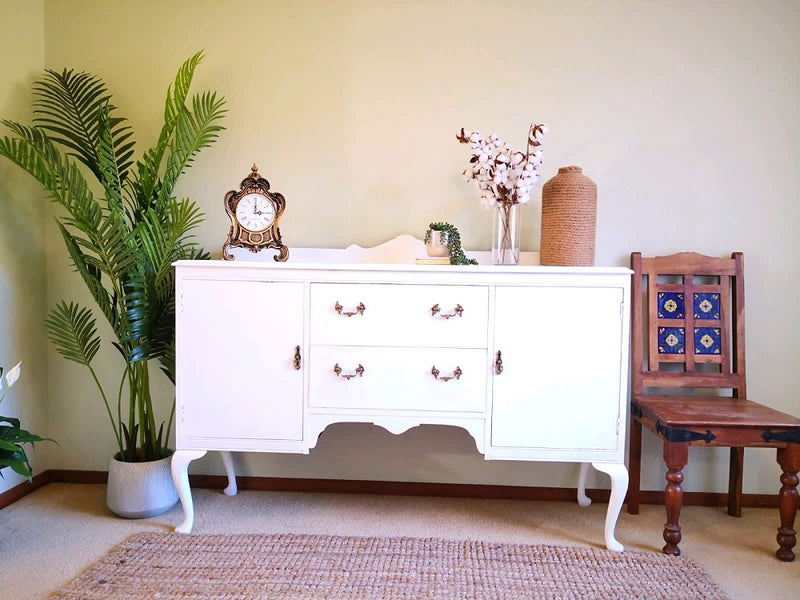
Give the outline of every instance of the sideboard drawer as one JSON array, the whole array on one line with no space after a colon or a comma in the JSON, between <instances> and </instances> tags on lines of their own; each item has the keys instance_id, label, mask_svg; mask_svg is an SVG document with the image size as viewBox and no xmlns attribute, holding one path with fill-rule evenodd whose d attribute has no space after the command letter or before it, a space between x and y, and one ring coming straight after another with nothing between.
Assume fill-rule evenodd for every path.
<instances>
[{"instance_id":1,"label":"sideboard drawer","mask_svg":"<svg viewBox=\"0 0 800 600\"><path fill-rule=\"evenodd\" d=\"M313 408L329 408L479 412L486 411L487 351L482 349L422 348L397 348L312 346L310 357L309 405Z\"/></svg>"},{"instance_id":2,"label":"sideboard drawer","mask_svg":"<svg viewBox=\"0 0 800 600\"><path fill-rule=\"evenodd\" d=\"M443 286L376 284L311 284L310 289L310 341L311 345L416 346L465 348L486 348L488 320L488 286Z\"/></svg>"}]
</instances>

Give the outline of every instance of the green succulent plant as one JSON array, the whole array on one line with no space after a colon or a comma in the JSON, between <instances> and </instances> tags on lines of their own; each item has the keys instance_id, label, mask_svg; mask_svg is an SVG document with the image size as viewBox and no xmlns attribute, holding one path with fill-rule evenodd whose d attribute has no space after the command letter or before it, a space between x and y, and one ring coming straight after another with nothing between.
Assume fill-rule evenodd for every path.
<instances>
[{"instance_id":1,"label":"green succulent plant","mask_svg":"<svg viewBox=\"0 0 800 600\"><path fill-rule=\"evenodd\" d=\"M197 154L218 138L224 113L224 99L211 90L188 97L192 79L203 55L200 51L184 62L167 91L163 125L156 143L134 162L133 130L126 119L119 116L104 81L86 72L47 70L34 85L33 124L28 126L9 120L1 121L13 134L0 139L0 154L32 175L44 189L49 199L61 208L56 221L72 263L95 301L95 311L74 301L61 301L50 311L46 321L47 335L61 356L87 367L100 393L118 445L120 461L154 460L169 455L169 434L174 416L174 397L168 423L157 425L152 399L149 363L156 360L170 381L175 382L175 285L172 263L180 259L200 259L209 257L194 239L193 230L204 218L197 205L190 198L177 199L173 193L180 176L190 168ZM115 338L110 342L122 357L124 367L114 403L106 393L92 363L102 344L96 325L96 310L109 324Z\"/></svg>"},{"instance_id":2,"label":"green succulent plant","mask_svg":"<svg viewBox=\"0 0 800 600\"><path fill-rule=\"evenodd\" d=\"M461 245L460 234L457 228L450 223L442 222L434 222L429 224L429 230L440 231L446 233L447 244L450 252L450 265L478 265L478 260L467 258L465 253ZM427 231L424 241L427 243L429 234Z\"/></svg>"}]
</instances>

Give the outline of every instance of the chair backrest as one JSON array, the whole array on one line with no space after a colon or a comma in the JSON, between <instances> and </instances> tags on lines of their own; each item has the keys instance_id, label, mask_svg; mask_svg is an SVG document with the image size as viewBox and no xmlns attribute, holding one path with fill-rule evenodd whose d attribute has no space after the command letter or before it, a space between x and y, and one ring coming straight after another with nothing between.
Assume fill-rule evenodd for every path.
<instances>
[{"instance_id":1,"label":"chair backrest","mask_svg":"<svg viewBox=\"0 0 800 600\"><path fill-rule=\"evenodd\" d=\"M635 395L647 394L648 388L670 388L691 389L710 388L731 389L734 397L746 397L743 253L733 253L730 259L706 256L695 253L682 253L645 259L639 252L631 254L631 267L634 271L632 286L632 390Z\"/></svg>"}]
</instances>

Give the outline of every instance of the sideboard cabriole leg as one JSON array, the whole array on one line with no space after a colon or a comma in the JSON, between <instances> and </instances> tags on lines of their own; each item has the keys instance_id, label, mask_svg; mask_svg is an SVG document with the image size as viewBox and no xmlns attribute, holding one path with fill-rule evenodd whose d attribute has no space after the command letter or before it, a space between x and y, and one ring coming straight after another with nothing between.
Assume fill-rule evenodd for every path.
<instances>
[{"instance_id":1,"label":"sideboard cabriole leg","mask_svg":"<svg viewBox=\"0 0 800 600\"><path fill-rule=\"evenodd\" d=\"M173 480L179 496L184 512L184 522L175 528L175 531L181 533L190 533L193 526L194 516L194 510L192 497L188 477L188 469L189 463L204 456L207 452L204 450L178 450L174 452L171 463L171 469Z\"/></svg>"},{"instance_id":2,"label":"sideboard cabriole leg","mask_svg":"<svg viewBox=\"0 0 800 600\"><path fill-rule=\"evenodd\" d=\"M581 463L579 477L577 495L577 501L580 506L586 507L591 505L592 501L585 493L586 487L586 482L590 466L590 463Z\"/></svg>"},{"instance_id":3,"label":"sideboard cabriole leg","mask_svg":"<svg viewBox=\"0 0 800 600\"><path fill-rule=\"evenodd\" d=\"M228 480L228 486L224 489L224 493L228 496L235 496L238 491L236 480L233 456L231 452L227 451L220 451L220 453L227 476Z\"/></svg>"},{"instance_id":4,"label":"sideboard cabriole leg","mask_svg":"<svg viewBox=\"0 0 800 600\"><path fill-rule=\"evenodd\" d=\"M611 479L611 492L605 520L605 542L607 549L621 553L625 547L615 539L614 534L616 525L627 490L629 477L628 472L624 464L591 463L594 468L609 475Z\"/></svg>"}]
</instances>

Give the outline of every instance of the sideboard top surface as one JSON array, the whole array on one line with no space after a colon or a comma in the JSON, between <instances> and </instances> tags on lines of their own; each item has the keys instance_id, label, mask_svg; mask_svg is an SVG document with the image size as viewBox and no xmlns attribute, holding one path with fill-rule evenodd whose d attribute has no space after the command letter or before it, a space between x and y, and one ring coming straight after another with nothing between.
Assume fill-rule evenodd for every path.
<instances>
[{"instance_id":1,"label":"sideboard top surface","mask_svg":"<svg viewBox=\"0 0 800 600\"><path fill-rule=\"evenodd\" d=\"M539 252L521 252L520 265L512 266L491 265L491 253L486 251L467 251L467 257L478 259L479 265L417 264L416 259L427 258L424 243L410 235L404 234L377 246L365 248L354 244L343 249L323 248L290 248L288 261L280 263L273 260L275 252L267 250L255 254L240 248L230 249L236 260L231 261L215 260L202 261L194 260L183 260L173 263L183 269L229 269L233 272L240 269L259 271L307 272L311 271L376 273L393 274L421 274L438 273L448 278L457 277L466 279L498 275L504 278L516 274L531 274L552 275L563 274L612 275L631 274L630 268L622 267L595 266L589 267L553 266L539 265Z\"/></svg>"},{"instance_id":2,"label":"sideboard top surface","mask_svg":"<svg viewBox=\"0 0 800 600\"><path fill-rule=\"evenodd\" d=\"M543 265L529 266L522 265L514 266L480 265L436 265L414 264L322 262L292 262L254 261L242 262L215 260L200 261L196 260L182 260L174 263L175 266L191 269L223 268L228 269L250 269L259 271L270 270L294 270L305 271L314 270L337 271L362 271L434 273L495 274L535 274L552 275L557 274L618 275L631 273L630 269L623 267L599 267L541 266Z\"/></svg>"}]
</instances>

